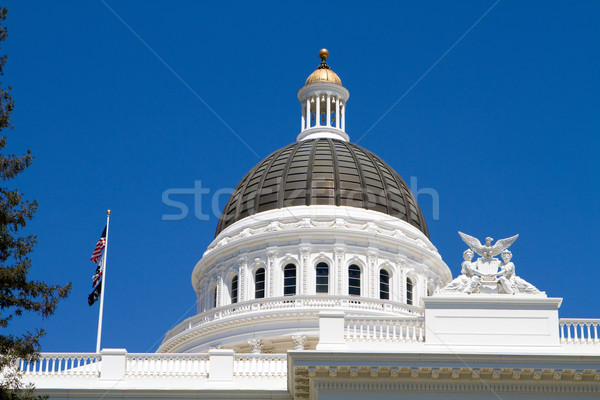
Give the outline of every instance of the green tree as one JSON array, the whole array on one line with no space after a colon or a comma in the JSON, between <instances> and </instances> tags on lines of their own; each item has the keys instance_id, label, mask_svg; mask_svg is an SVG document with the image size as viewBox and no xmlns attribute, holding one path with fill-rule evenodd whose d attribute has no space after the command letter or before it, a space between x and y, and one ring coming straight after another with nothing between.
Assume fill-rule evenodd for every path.
<instances>
[{"instance_id":1,"label":"green tree","mask_svg":"<svg viewBox=\"0 0 600 400\"><path fill-rule=\"evenodd\" d=\"M26 201L18 190L8 187L9 182L31 165L33 158L29 149L24 155L5 154L6 136L0 135L0 237L0 399L29 399L35 397L31 388L23 388L19 371L15 367L17 359L35 360L40 347L39 340L45 332L40 329L20 335L4 334L13 317L22 315L24 311L37 313L45 318L53 314L60 299L67 296L71 288L71 283L65 286L53 285L28 279L28 273L31 266L30 254L36 241L36 235L25 235L21 233L33 216L38 206L37 201ZM14 105L10 92L11 88L0 82L0 132L12 128L10 118ZM0 10L0 48L7 36L7 29L5 23L8 9L4 8ZM3 54L0 58L0 77L4 76L4 67L7 61L7 56Z\"/></svg>"}]
</instances>

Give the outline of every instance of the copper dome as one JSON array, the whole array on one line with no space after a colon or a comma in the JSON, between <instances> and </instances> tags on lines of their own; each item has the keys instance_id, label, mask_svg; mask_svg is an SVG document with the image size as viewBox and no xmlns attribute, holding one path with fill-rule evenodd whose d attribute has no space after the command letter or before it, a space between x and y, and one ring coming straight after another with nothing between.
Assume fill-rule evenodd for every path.
<instances>
[{"instance_id":1,"label":"copper dome","mask_svg":"<svg viewBox=\"0 0 600 400\"><path fill-rule=\"evenodd\" d=\"M393 169L377 156L355 144L335 139L320 138L293 143L272 153L248 172L234 190L221 216L215 236L231 224L248 216L264 211L293 206L330 205L355 207L382 212L405 221L417 228L428 237L428 231L425 220L415 198L404 181Z\"/></svg>"}]
</instances>

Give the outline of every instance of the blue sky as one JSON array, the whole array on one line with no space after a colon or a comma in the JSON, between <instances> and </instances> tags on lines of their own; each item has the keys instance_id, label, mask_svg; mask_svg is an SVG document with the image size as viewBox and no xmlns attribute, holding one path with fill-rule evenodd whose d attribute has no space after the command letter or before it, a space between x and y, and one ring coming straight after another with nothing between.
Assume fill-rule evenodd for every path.
<instances>
[{"instance_id":1,"label":"blue sky","mask_svg":"<svg viewBox=\"0 0 600 400\"><path fill-rule=\"evenodd\" d=\"M459 274L464 246L456 232L460 230L483 239L487 234L497 239L520 233L512 248L517 274L554 297L563 297L561 317L600 317L598 288L599 210L600 56L600 3L596 1L562 2L532 1L408 2L300 2L296 3L103 1L27 2L8 0L9 37L2 49L9 57L2 83L12 86L16 106L9 135L9 152L34 151L35 163L13 184L41 205L28 230L38 235L32 277L52 282L73 282L73 293L47 321L29 315L10 326L11 333L42 325L48 332L42 343L44 351L94 351L99 308L87 306L94 266L88 259L105 223L105 209L112 209L103 338L103 347L120 347L132 352L155 351L167 329L194 312L195 297L190 281L191 270L213 238L217 222L209 202L216 191L233 187L250 168L269 153L294 141L300 126L300 106L295 94L318 64L318 49L329 48L329 63L351 93L345 121L352 142L369 132L358 143L383 158L408 182L414 176L419 188L433 188L439 195L439 219L434 220L431 196L418 196L433 240L454 275ZM209 190L200 207L209 220L195 218L191 195L178 197L191 208L188 217L174 222L162 218L178 212L161 201L164 190L193 188L196 181ZM382 120L374 124L400 99Z\"/></svg>"}]
</instances>

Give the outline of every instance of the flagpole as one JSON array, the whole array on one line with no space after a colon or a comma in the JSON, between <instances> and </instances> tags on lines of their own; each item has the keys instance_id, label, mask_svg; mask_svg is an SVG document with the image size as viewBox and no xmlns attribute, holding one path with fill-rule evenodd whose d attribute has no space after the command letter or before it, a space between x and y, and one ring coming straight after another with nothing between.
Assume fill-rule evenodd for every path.
<instances>
[{"instance_id":1,"label":"flagpole","mask_svg":"<svg viewBox=\"0 0 600 400\"><path fill-rule=\"evenodd\" d=\"M106 242L104 251L104 255L102 259L102 266L101 287L98 328L96 348L96 353L100 353L101 339L102 326L103 310L105 287L106 277L106 265L108 249L109 222L111 211L107 209L106 235L105 238Z\"/></svg>"}]
</instances>

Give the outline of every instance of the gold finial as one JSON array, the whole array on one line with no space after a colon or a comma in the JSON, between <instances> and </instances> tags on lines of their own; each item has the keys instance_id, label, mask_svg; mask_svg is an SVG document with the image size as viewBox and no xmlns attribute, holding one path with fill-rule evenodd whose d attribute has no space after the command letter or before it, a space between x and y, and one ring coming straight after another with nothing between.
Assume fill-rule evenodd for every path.
<instances>
[{"instance_id":1,"label":"gold finial","mask_svg":"<svg viewBox=\"0 0 600 400\"><path fill-rule=\"evenodd\" d=\"M107 215L110 215L111 214L111 210L109 210L111 209L107 210Z\"/></svg>"},{"instance_id":2,"label":"gold finial","mask_svg":"<svg viewBox=\"0 0 600 400\"><path fill-rule=\"evenodd\" d=\"M319 56L322 60L324 63L327 58L328 58L329 54L328 50L324 48L319 51Z\"/></svg>"}]
</instances>

